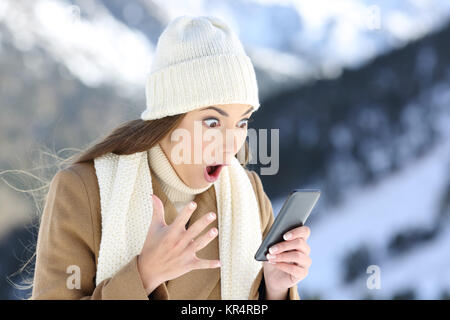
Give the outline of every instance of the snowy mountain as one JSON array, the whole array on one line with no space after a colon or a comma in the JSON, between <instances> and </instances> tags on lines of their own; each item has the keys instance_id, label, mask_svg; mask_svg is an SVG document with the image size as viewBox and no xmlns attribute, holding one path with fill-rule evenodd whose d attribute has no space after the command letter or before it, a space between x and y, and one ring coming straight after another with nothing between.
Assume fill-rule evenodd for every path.
<instances>
[{"instance_id":1,"label":"snowy mountain","mask_svg":"<svg viewBox=\"0 0 450 320\"><path fill-rule=\"evenodd\" d=\"M322 299L359 299L370 296L377 299L390 299L401 291L413 290L415 299L440 299L443 292L450 290L450 218L441 219L438 205L442 200L448 184L450 157L450 138L434 148L432 152L405 167L395 174L372 186L348 190L346 200L337 207L322 208L311 215L317 214L317 219L309 223L312 231L309 243L313 262L308 277L299 286L300 294L304 293L308 296L320 295ZM358 276L350 283L342 281L349 265L344 263L348 253L362 248L367 248L369 255L368 264L364 267L374 264L379 266L381 271L381 289L368 290L365 282L370 275L365 274L365 268L360 268ZM391 241L399 232L412 229L414 238L419 238L421 232L435 228L436 224L440 224L443 229L428 241L423 241L406 252L392 253L388 248Z\"/></svg>"},{"instance_id":2,"label":"snowy mountain","mask_svg":"<svg viewBox=\"0 0 450 320\"><path fill-rule=\"evenodd\" d=\"M177 16L185 14L204 15L216 15L225 19L238 34L257 69L261 98L266 97L281 89L314 79L337 78L345 67L358 67L384 52L397 48L438 28L447 20L450 14L450 3L446 1L423 1L419 0L401 1L377 1L375 6L369 1L343 0L330 2L326 1L264 0L226 2L222 1L155 1L133 0L129 1L109 0L82 1L46 0L27 1L5 0L0 3L0 24L4 24L15 36L15 45L25 51L37 46L47 51L57 61L64 63L72 73L86 84L92 86L108 83L116 85L131 97L141 90L150 67L153 53L157 38L169 21Z\"/></svg>"},{"instance_id":3,"label":"snowy mountain","mask_svg":"<svg viewBox=\"0 0 450 320\"><path fill-rule=\"evenodd\" d=\"M25 159L25 149L35 141L43 140L62 148L87 143L100 134L99 121L105 131L124 119L142 110L145 81L158 37L169 21L182 14L215 15L224 18L239 35L256 68L263 108L254 117L261 126L282 128L282 155L284 168L277 177L262 177L267 193L271 196L275 215L281 207L285 190L291 187L318 187L325 191L308 221L312 231L310 240L312 263L309 276L299 284L301 298L353 299L406 297L420 299L449 297L450 191L450 67L448 43L450 8L450 2L442 0L385 0L376 2L351 0L330 1L258 0L249 1L97 0L88 1L40 0L1 0L0 5L0 64L1 72L0 104L7 117L0 118L0 136L8 138L1 145L8 150L0 159L0 164L13 163L9 155L17 153ZM0 246L0 274L10 274L18 269L16 258L10 253L11 247L21 248L16 239L26 237L23 229L14 229ZM366 286L368 265L379 265L381 272L381 290L369 290ZM0 280L0 297L14 298L21 295ZM335 193L343 197L340 202L331 201ZM434 38L428 36L442 29Z\"/></svg>"},{"instance_id":4,"label":"snowy mountain","mask_svg":"<svg viewBox=\"0 0 450 320\"><path fill-rule=\"evenodd\" d=\"M431 150L422 156L409 162L398 171L379 181L364 187L357 185L345 190L344 199L336 206L324 205L322 198L306 223L311 229L311 236L308 242L311 248L311 257L313 261L308 277L299 284L300 296L306 299L312 298L331 299L390 299L394 298L435 299L449 298L450 289L450 209L448 195L450 184L450 97L450 87L447 83L436 87L431 94L432 100L440 102L436 126L440 138ZM366 269L369 265L378 265L381 271L381 289L369 290L366 285L367 278ZM272 202L275 215L280 211L284 198L277 198ZM408 133L412 137L421 134ZM416 126L416 131L420 130L420 126ZM348 274L353 270L355 274Z\"/></svg>"}]
</instances>

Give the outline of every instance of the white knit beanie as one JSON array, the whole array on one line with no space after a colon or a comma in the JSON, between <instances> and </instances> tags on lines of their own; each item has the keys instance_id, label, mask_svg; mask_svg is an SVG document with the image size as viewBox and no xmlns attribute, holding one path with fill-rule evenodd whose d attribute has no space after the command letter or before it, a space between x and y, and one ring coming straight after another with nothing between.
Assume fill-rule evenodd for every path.
<instances>
[{"instance_id":1,"label":"white knit beanie","mask_svg":"<svg viewBox=\"0 0 450 320\"><path fill-rule=\"evenodd\" d=\"M187 112L195 109L212 105L238 103L252 105L255 111L259 108L258 87L253 64L245 52L242 44L236 35L225 22L214 16L201 16L197 17L186 15L176 18L167 26L158 39L154 60L146 84L146 109L141 115L141 120L150 120Z\"/></svg>"}]
</instances>

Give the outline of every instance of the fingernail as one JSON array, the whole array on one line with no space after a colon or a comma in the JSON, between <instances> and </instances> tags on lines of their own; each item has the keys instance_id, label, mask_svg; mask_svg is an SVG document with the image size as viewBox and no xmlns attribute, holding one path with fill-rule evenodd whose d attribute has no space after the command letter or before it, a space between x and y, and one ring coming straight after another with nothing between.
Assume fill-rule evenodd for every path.
<instances>
[{"instance_id":1,"label":"fingernail","mask_svg":"<svg viewBox=\"0 0 450 320\"><path fill-rule=\"evenodd\" d=\"M221 262L219 261L215 264L219 267L221 266Z\"/></svg>"},{"instance_id":2,"label":"fingernail","mask_svg":"<svg viewBox=\"0 0 450 320\"><path fill-rule=\"evenodd\" d=\"M210 214L209 212L208 220L213 220L215 217L215 215L212 211Z\"/></svg>"},{"instance_id":3,"label":"fingernail","mask_svg":"<svg viewBox=\"0 0 450 320\"><path fill-rule=\"evenodd\" d=\"M190 206L192 209L196 207L196 203L195 202L191 202L190 205Z\"/></svg>"},{"instance_id":4,"label":"fingernail","mask_svg":"<svg viewBox=\"0 0 450 320\"><path fill-rule=\"evenodd\" d=\"M217 234L217 230L218 229L215 228L211 229L211 233L212 235L216 235Z\"/></svg>"},{"instance_id":5,"label":"fingernail","mask_svg":"<svg viewBox=\"0 0 450 320\"><path fill-rule=\"evenodd\" d=\"M284 235L284 239L287 240L289 240L292 236L292 234L290 233L288 233Z\"/></svg>"},{"instance_id":6,"label":"fingernail","mask_svg":"<svg viewBox=\"0 0 450 320\"><path fill-rule=\"evenodd\" d=\"M275 256L270 254L268 254L266 255L267 259L271 259L275 258Z\"/></svg>"},{"instance_id":7,"label":"fingernail","mask_svg":"<svg viewBox=\"0 0 450 320\"><path fill-rule=\"evenodd\" d=\"M272 253L276 252L278 248L276 246L272 246L274 247L269 248L269 252Z\"/></svg>"}]
</instances>

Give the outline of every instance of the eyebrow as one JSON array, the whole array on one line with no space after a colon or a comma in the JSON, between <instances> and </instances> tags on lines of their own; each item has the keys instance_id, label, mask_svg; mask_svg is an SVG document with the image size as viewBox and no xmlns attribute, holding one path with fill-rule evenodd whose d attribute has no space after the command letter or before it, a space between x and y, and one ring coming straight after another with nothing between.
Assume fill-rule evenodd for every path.
<instances>
[{"instance_id":1,"label":"eyebrow","mask_svg":"<svg viewBox=\"0 0 450 320\"><path fill-rule=\"evenodd\" d=\"M219 113L224 116L228 116L230 115L223 110L217 107L213 106L209 106L207 107L199 110L201 111L205 110L210 109L217 111ZM250 107L247 111L242 114L241 116L243 116L250 112L253 108L254 107Z\"/></svg>"}]
</instances>

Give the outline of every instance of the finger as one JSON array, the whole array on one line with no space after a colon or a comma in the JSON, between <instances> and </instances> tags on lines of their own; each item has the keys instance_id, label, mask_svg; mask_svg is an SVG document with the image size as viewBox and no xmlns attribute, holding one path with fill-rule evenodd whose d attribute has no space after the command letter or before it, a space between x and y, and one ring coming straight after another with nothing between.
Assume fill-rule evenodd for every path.
<instances>
[{"instance_id":1,"label":"finger","mask_svg":"<svg viewBox=\"0 0 450 320\"><path fill-rule=\"evenodd\" d=\"M277 262L274 266L279 269L289 274L298 280L303 278L307 276L308 274L308 269L293 264L281 262Z\"/></svg>"},{"instance_id":2,"label":"finger","mask_svg":"<svg viewBox=\"0 0 450 320\"><path fill-rule=\"evenodd\" d=\"M214 260L200 259L197 257L196 257L192 265L192 268L195 269L203 269L216 268L221 266L220 260Z\"/></svg>"},{"instance_id":3,"label":"finger","mask_svg":"<svg viewBox=\"0 0 450 320\"><path fill-rule=\"evenodd\" d=\"M284 241L277 243L269 248L269 252L272 254L279 254L279 253L291 250L298 250L308 255L309 255L311 250L309 246L304 238L296 238L296 239Z\"/></svg>"},{"instance_id":4,"label":"finger","mask_svg":"<svg viewBox=\"0 0 450 320\"><path fill-rule=\"evenodd\" d=\"M187 230L184 236L185 237L185 241L190 241L190 240L195 238L202 232L216 217L215 213L211 212L207 214L206 214L190 226Z\"/></svg>"},{"instance_id":5,"label":"finger","mask_svg":"<svg viewBox=\"0 0 450 320\"><path fill-rule=\"evenodd\" d=\"M156 223L160 223L165 226L167 226L164 215L164 207L162 201L154 194L152 194L153 206L153 215L152 219L151 224Z\"/></svg>"},{"instance_id":6,"label":"finger","mask_svg":"<svg viewBox=\"0 0 450 320\"><path fill-rule=\"evenodd\" d=\"M218 232L217 228L213 227L206 233L194 240L189 244L189 249L195 250L193 251L196 252L200 250L206 246L217 236Z\"/></svg>"},{"instance_id":7,"label":"finger","mask_svg":"<svg viewBox=\"0 0 450 320\"><path fill-rule=\"evenodd\" d=\"M192 214L195 210L197 206L197 205L194 201L190 201L185 207L183 207L181 211L176 218L173 223L178 227L182 227L184 228L189 220Z\"/></svg>"},{"instance_id":8,"label":"finger","mask_svg":"<svg viewBox=\"0 0 450 320\"><path fill-rule=\"evenodd\" d=\"M308 268L310 267L312 263L312 259L307 255L299 251L290 251L274 255L267 255L269 262L274 262L278 263L279 262L294 263L298 265L299 266Z\"/></svg>"},{"instance_id":9,"label":"finger","mask_svg":"<svg viewBox=\"0 0 450 320\"><path fill-rule=\"evenodd\" d=\"M291 240L297 238L304 238L306 241L310 235L310 228L306 226L302 226L292 229L284 234L283 237L284 240Z\"/></svg>"}]
</instances>

